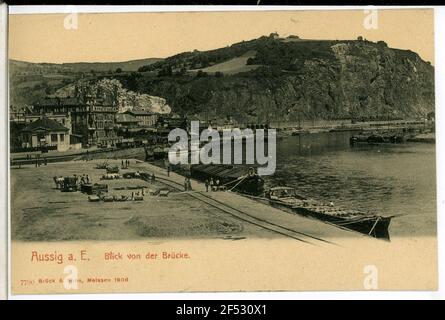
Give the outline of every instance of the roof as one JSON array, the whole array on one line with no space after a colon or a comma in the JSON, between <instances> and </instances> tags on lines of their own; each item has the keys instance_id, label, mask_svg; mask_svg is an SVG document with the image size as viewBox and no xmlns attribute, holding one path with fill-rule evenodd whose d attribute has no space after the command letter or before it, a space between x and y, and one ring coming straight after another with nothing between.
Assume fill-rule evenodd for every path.
<instances>
[{"instance_id":1,"label":"roof","mask_svg":"<svg viewBox=\"0 0 445 320\"><path fill-rule=\"evenodd\" d=\"M140 120L136 118L130 114L124 113L119 113L117 114L116 115L116 122L119 123L138 123Z\"/></svg>"},{"instance_id":2,"label":"roof","mask_svg":"<svg viewBox=\"0 0 445 320\"><path fill-rule=\"evenodd\" d=\"M196 165L193 165L191 168L192 171L201 173L207 175L214 176L222 178L238 178L243 176L249 173L251 166L241 165L211 165L200 164Z\"/></svg>"},{"instance_id":3,"label":"roof","mask_svg":"<svg viewBox=\"0 0 445 320\"><path fill-rule=\"evenodd\" d=\"M58 122L54 120L44 117L34 121L21 130L24 132L45 131L69 131L69 129L65 127Z\"/></svg>"},{"instance_id":4,"label":"roof","mask_svg":"<svg viewBox=\"0 0 445 320\"><path fill-rule=\"evenodd\" d=\"M38 101L36 105L45 106L76 106L81 104L78 98L72 97L61 98L59 97L45 97L45 98Z\"/></svg>"},{"instance_id":5,"label":"roof","mask_svg":"<svg viewBox=\"0 0 445 320\"><path fill-rule=\"evenodd\" d=\"M136 116L142 116L155 115L155 113L149 111L139 110L129 110L124 113L129 114Z\"/></svg>"},{"instance_id":6,"label":"roof","mask_svg":"<svg viewBox=\"0 0 445 320\"><path fill-rule=\"evenodd\" d=\"M278 187L274 187L270 188L271 191L282 190L294 190L296 189L292 187L280 186Z\"/></svg>"}]
</instances>

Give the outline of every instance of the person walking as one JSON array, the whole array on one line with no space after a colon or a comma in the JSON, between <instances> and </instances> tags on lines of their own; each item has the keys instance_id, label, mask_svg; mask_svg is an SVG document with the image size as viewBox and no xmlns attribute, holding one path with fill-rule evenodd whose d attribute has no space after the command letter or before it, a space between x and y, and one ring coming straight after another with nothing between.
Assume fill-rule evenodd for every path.
<instances>
[{"instance_id":1,"label":"person walking","mask_svg":"<svg viewBox=\"0 0 445 320\"><path fill-rule=\"evenodd\" d=\"M213 191L214 191L214 182L212 177L210 180L210 190Z\"/></svg>"},{"instance_id":2,"label":"person walking","mask_svg":"<svg viewBox=\"0 0 445 320\"><path fill-rule=\"evenodd\" d=\"M206 192L210 191L209 190L209 180L207 179L205 180L205 184Z\"/></svg>"},{"instance_id":3,"label":"person walking","mask_svg":"<svg viewBox=\"0 0 445 320\"><path fill-rule=\"evenodd\" d=\"M187 176L184 180L184 190L187 191L188 191L188 183Z\"/></svg>"},{"instance_id":4,"label":"person walking","mask_svg":"<svg viewBox=\"0 0 445 320\"><path fill-rule=\"evenodd\" d=\"M169 178L170 174L170 165L168 165L167 168L167 175Z\"/></svg>"}]
</instances>

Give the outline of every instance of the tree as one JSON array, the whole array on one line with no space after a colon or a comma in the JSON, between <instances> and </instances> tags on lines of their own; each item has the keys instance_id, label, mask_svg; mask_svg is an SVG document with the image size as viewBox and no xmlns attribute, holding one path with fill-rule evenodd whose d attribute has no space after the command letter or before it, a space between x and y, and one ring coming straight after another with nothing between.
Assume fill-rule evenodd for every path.
<instances>
[{"instance_id":1,"label":"tree","mask_svg":"<svg viewBox=\"0 0 445 320\"><path fill-rule=\"evenodd\" d=\"M167 76L171 76L172 74L172 70L171 66L167 66L169 65L165 66L160 70L159 71L157 75L158 77Z\"/></svg>"},{"instance_id":2,"label":"tree","mask_svg":"<svg viewBox=\"0 0 445 320\"><path fill-rule=\"evenodd\" d=\"M251 65L255 64L256 61L254 57L251 57L247 59L246 63L247 65Z\"/></svg>"},{"instance_id":3,"label":"tree","mask_svg":"<svg viewBox=\"0 0 445 320\"><path fill-rule=\"evenodd\" d=\"M203 77L207 76L207 73L201 70L198 70L197 75L196 73L196 77Z\"/></svg>"},{"instance_id":4,"label":"tree","mask_svg":"<svg viewBox=\"0 0 445 320\"><path fill-rule=\"evenodd\" d=\"M185 75L187 71L188 70L184 67L180 68L180 69L178 73L178 75Z\"/></svg>"},{"instance_id":5,"label":"tree","mask_svg":"<svg viewBox=\"0 0 445 320\"><path fill-rule=\"evenodd\" d=\"M120 68L121 67L117 68L115 72L118 73L122 73L122 69Z\"/></svg>"}]
</instances>

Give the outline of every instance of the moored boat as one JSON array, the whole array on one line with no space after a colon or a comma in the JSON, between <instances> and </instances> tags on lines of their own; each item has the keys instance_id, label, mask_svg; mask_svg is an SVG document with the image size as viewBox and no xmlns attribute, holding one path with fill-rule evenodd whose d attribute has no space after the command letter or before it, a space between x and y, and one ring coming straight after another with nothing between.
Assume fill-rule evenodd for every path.
<instances>
[{"instance_id":1,"label":"moored boat","mask_svg":"<svg viewBox=\"0 0 445 320\"><path fill-rule=\"evenodd\" d=\"M302 215L310 217L333 224L340 227L352 230L377 238L390 240L389 228L391 220L394 216L381 216L353 210L339 208L334 206L333 202L326 204L316 201L297 194L295 189L290 187L273 187L266 193L266 197L271 205L289 211Z\"/></svg>"},{"instance_id":2,"label":"moored boat","mask_svg":"<svg viewBox=\"0 0 445 320\"><path fill-rule=\"evenodd\" d=\"M242 193L256 196L264 194L264 180L257 174L255 169L251 167L247 167L243 165L208 165L200 164L190 166L190 173L192 178L202 181L213 179L215 183L219 181L218 187L223 187L227 190L231 190Z\"/></svg>"},{"instance_id":3,"label":"moored boat","mask_svg":"<svg viewBox=\"0 0 445 320\"><path fill-rule=\"evenodd\" d=\"M159 146L158 146L153 149L153 158L156 159L162 159L167 158L168 154L168 148L163 148Z\"/></svg>"},{"instance_id":4,"label":"moored boat","mask_svg":"<svg viewBox=\"0 0 445 320\"><path fill-rule=\"evenodd\" d=\"M406 140L406 136L402 134L388 133L376 134L372 134L368 135L363 133L357 135L351 136L350 141L350 145L359 144L357 143L379 144L393 144L404 143Z\"/></svg>"}]
</instances>

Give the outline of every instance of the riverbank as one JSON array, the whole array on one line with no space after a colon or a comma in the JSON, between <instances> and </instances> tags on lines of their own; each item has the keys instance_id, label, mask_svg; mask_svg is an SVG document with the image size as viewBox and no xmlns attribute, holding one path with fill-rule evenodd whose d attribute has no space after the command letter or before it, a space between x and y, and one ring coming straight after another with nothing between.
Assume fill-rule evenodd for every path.
<instances>
[{"instance_id":1,"label":"riverbank","mask_svg":"<svg viewBox=\"0 0 445 320\"><path fill-rule=\"evenodd\" d=\"M156 182L149 182L138 179L105 180L101 182L108 184L109 194L119 197L144 190L144 201L108 202L89 202L87 195L76 192L62 192L56 189L52 176L80 175L87 174L93 183L98 182L104 171L94 167L103 160L93 160L88 162L78 161L49 164L43 167L25 167L11 170L12 236L13 240L32 241L107 240L113 240L205 238L233 240L251 238L290 238L303 244L327 245L340 242L345 238L364 236L317 221L281 211L234 193L226 192L206 192L203 184L192 181L193 191L186 192L182 191L183 177L175 173L168 175L165 170L150 164L130 159L130 167L121 173L133 171L148 172L156 176ZM168 187L170 193L168 197L151 196L154 191ZM121 160L109 160L110 164L120 165Z\"/></svg>"},{"instance_id":2,"label":"riverbank","mask_svg":"<svg viewBox=\"0 0 445 320\"><path fill-rule=\"evenodd\" d=\"M433 132L429 133L426 133L417 135L414 137L407 140L409 142L428 143L435 143L436 141L435 133Z\"/></svg>"},{"instance_id":3,"label":"riverbank","mask_svg":"<svg viewBox=\"0 0 445 320\"><path fill-rule=\"evenodd\" d=\"M278 136L284 137L286 136L302 134L311 134L331 132L342 132L373 131L390 131L413 130L422 131L427 129L432 130L434 129L434 122L413 121L394 120L392 121L373 121L352 123L340 122L342 123L335 122L331 124L328 122L322 125L317 125L305 124L301 126L293 126L277 128L278 132Z\"/></svg>"},{"instance_id":4,"label":"riverbank","mask_svg":"<svg viewBox=\"0 0 445 320\"><path fill-rule=\"evenodd\" d=\"M29 166L11 170L12 236L13 240L38 241L92 240L129 240L149 238L188 238L192 237L215 238L231 236L244 237L255 235L262 236L267 232L243 224L229 216L219 216L212 207L198 201L172 188L169 197L150 196L149 194L167 186L159 182L148 182L138 179L100 180L100 176L106 171L94 168L102 159L85 162L77 161L50 164L37 168ZM131 197L132 193L140 192L144 188L145 197L143 201L109 202L88 202L88 196L79 192L62 192L56 189L52 176L71 176L75 174L79 176L86 174L93 183L99 182L108 184L108 194L118 196L125 195ZM120 172L124 173L136 170L134 166L136 160L132 160L129 169ZM110 160L109 163L119 165L121 160Z\"/></svg>"},{"instance_id":5,"label":"riverbank","mask_svg":"<svg viewBox=\"0 0 445 320\"><path fill-rule=\"evenodd\" d=\"M66 161L81 160L104 159L131 159L131 158L143 160L145 159L145 152L143 147L136 147L132 148L106 148L84 149L62 152L41 153L41 152L25 154L10 154L11 161L10 159L11 166L16 166L37 165L43 165L46 163L62 162Z\"/></svg>"}]
</instances>

